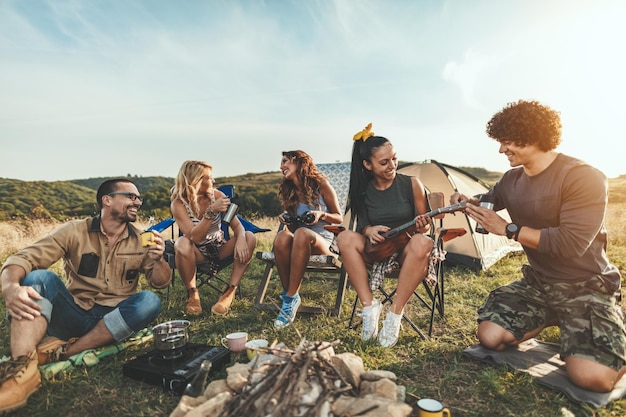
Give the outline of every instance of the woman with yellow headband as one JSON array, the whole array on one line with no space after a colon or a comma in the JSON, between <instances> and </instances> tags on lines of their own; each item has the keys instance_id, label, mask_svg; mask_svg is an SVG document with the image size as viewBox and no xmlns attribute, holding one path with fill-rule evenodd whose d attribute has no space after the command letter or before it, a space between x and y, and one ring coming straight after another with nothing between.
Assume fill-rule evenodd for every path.
<instances>
[{"instance_id":1,"label":"woman with yellow headband","mask_svg":"<svg viewBox=\"0 0 626 417\"><path fill-rule=\"evenodd\" d=\"M424 186L417 178L397 173L398 159L393 146L388 139L373 134L370 123L365 129L354 136L350 179L349 204L352 211L357 217L357 231L345 230L338 235L337 242L349 278L363 307L362 312L363 319L362 340L369 340L376 337L382 347L391 347L397 343L404 308L414 291L427 274L434 245L432 239L421 233L428 231L430 219L418 214L428 212ZM415 219L419 233L413 234L406 246L383 261L374 262L365 252L366 241L374 245L384 241L383 233ZM378 323L382 310L382 304L372 294L382 283L385 273L400 268L396 292L379 334Z\"/></svg>"}]
</instances>

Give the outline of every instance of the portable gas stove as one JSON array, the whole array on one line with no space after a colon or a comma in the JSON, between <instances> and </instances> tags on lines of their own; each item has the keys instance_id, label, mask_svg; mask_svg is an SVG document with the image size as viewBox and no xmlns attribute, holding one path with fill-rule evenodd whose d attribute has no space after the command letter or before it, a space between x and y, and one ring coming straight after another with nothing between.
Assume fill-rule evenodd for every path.
<instances>
[{"instance_id":1,"label":"portable gas stove","mask_svg":"<svg viewBox=\"0 0 626 417\"><path fill-rule=\"evenodd\" d=\"M216 346L188 344L170 352L155 350L151 351L128 362L123 365L123 375L153 385L161 386L164 391L169 391L178 394L182 394L186 386L193 378L198 371L202 362L207 359L212 362L210 375L224 368L230 361L230 351L222 346Z\"/></svg>"}]
</instances>

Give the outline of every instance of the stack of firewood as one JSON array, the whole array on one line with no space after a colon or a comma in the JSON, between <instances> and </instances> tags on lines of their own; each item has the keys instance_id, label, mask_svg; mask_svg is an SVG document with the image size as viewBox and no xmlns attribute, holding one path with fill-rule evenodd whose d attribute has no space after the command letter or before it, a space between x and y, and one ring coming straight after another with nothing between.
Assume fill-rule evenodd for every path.
<instances>
[{"instance_id":1,"label":"stack of firewood","mask_svg":"<svg viewBox=\"0 0 626 417\"><path fill-rule=\"evenodd\" d=\"M304 339L296 349L290 349L284 346L275 346L259 349L258 355L249 364L235 364L226 370L228 375L225 380L212 381L200 398L183 398L170 417L216 416L221 417L292 417L323 417L356 416L369 417L382 416L405 417L411 414L412 408L404 403L404 387L395 385L395 375L387 371L365 371L361 358L351 353L334 354L334 348L339 342L309 342Z\"/></svg>"}]
</instances>

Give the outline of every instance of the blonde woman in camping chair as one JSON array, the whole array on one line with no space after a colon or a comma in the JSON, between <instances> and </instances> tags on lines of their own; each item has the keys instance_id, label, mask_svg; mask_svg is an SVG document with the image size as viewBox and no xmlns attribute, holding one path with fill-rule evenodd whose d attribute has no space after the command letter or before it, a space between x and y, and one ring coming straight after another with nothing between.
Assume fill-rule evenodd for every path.
<instances>
[{"instance_id":1,"label":"blonde woman in camping chair","mask_svg":"<svg viewBox=\"0 0 626 417\"><path fill-rule=\"evenodd\" d=\"M393 146L387 138L373 135L370 123L365 129L354 136L349 195L351 211L357 215L357 231L345 230L337 236L339 251L350 280L362 305L363 326L361 338L365 341L378 336L379 345L390 348L397 343L404 308L417 287L427 275L434 246L433 240L423 234L429 230L430 218L418 214L429 212L424 187L418 178L396 173L398 159ZM366 247L383 249L385 240L382 234L397 226L415 220L418 233L413 235L405 246L378 263L366 251ZM380 301L374 299L373 292L379 288L386 272L400 268L396 293L379 334L378 323L382 309Z\"/></svg>"},{"instance_id":2,"label":"blonde woman in camping chair","mask_svg":"<svg viewBox=\"0 0 626 417\"><path fill-rule=\"evenodd\" d=\"M171 193L171 211L183 235L177 239L174 246L176 267L188 292L186 311L190 314L202 314L202 307L196 284L196 264L212 262L216 271L219 260L233 255L233 266L228 286L211 309L212 314L224 315L228 312L238 286L250 262L256 243L256 237L252 232L246 231L236 215L230 223L234 237L225 241L221 225L221 216L230 206L230 199L220 190L213 188L214 182L211 165L202 161L189 160L183 163L177 175L175 184Z\"/></svg>"}]
</instances>

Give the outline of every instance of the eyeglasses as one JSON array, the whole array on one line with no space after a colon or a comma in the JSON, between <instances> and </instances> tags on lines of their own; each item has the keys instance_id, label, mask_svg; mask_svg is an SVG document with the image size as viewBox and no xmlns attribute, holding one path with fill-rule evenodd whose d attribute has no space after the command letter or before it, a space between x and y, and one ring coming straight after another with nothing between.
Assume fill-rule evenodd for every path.
<instances>
[{"instance_id":1,"label":"eyeglasses","mask_svg":"<svg viewBox=\"0 0 626 417\"><path fill-rule=\"evenodd\" d=\"M106 195L109 195L107 196L119 195L123 195L128 197L133 202L137 200L141 203L143 203L143 197L140 196L131 192L113 192Z\"/></svg>"}]
</instances>

